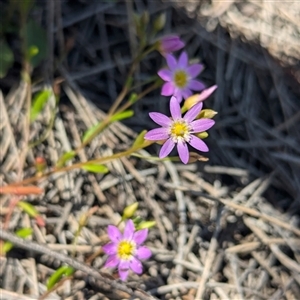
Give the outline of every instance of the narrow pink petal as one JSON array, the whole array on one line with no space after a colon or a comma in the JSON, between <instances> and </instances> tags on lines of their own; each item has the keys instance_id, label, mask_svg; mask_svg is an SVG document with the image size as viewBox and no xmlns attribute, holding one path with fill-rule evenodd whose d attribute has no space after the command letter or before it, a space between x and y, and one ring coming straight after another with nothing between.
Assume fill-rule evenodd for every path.
<instances>
[{"instance_id":1,"label":"narrow pink petal","mask_svg":"<svg viewBox=\"0 0 300 300\"><path fill-rule=\"evenodd\" d=\"M116 243L109 243L105 245L102 248L102 249L105 253L109 255L114 254L117 252L117 248Z\"/></svg>"},{"instance_id":2,"label":"narrow pink petal","mask_svg":"<svg viewBox=\"0 0 300 300\"><path fill-rule=\"evenodd\" d=\"M159 155L160 158L164 158L170 154L170 153L173 149L175 145L175 144L171 138L169 139L165 142L161 148Z\"/></svg>"},{"instance_id":3,"label":"narrow pink petal","mask_svg":"<svg viewBox=\"0 0 300 300\"><path fill-rule=\"evenodd\" d=\"M179 141L177 144L177 148L179 156L181 160L184 164L188 164L187 163L189 159L189 154L188 147L186 143L186 142Z\"/></svg>"},{"instance_id":4,"label":"narrow pink petal","mask_svg":"<svg viewBox=\"0 0 300 300\"><path fill-rule=\"evenodd\" d=\"M141 246L143 247L140 247L136 250L136 254L135 254L138 259L149 259L152 255L151 251L146 247L145 246Z\"/></svg>"},{"instance_id":5,"label":"narrow pink petal","mask_svg":"<svg viewBox=\"0 0 300 300\"><path fill-rule=\"evenodd\" d=\"M184 52L186 51L182 52L179 58L178 63L178 67L181 68L185 69L187 67L188 63L188 56L186 52Z\"/></svg>"},{"instance_id":6,"label":"narrow pink petal","mask_svg":"<svg viewBox=\"0 0 300 300\"><path fill-rule=\"evenodd\" d=\"M167 83L163 84L161 92L161 95L166 96L171 96L174 92L175 87L173 83L174 82L165 82Z\"/></svg>"},{"instance_id":7,"label":"narrow pink petal","mask_svg":"<svg viewBox=\"0 0 300 300\"><path fill-rule=\"evenodd\" d=\"M125 281L127 278L129 272L130 262L128 261L120 261L118 269L119 275L122 281Z\"/></svg>"},{"instance_id":8,"label":"narrow pink petal","mask_svg":"<svg viewBox=\"0 0 300 300\"><path fill-rule=\"evenodd\" d=\"M181 38L177 35L170 35L162 38L160 42L160 49L163 53L165 56L168 52L169 53L179 50L185 46L184 42L179 39Z\"/></svg>"},{"instance_id":9,"label":"narrow pink petal","mask_svg":"<svg viewBox=\"0 0 300 300\"><path fill-rule=\"evenodd\" d=\"M119 264L120 260L119 259L116 255L111 255L113 256L109 256L104 266L106 267L110 267L111 268L115 267Z\"/></svg>"},{"instance_id":10,"label":"narrow pink petal","mask_svg":"<svg viewBox=\"0 0 300 300\"><path fill-rule=\"evenodd\" d=\"M188 86L191 90L200 91L204 89L205 89L205 85L201 82L197 80L193 80L193 79L189 81L189 86Z\"/></svg>"},{"instance_id":11,"label":"narrow pink petal","mask_svg":"<svg viewBox=\"0 0 300 300\"><path fill-rule=\"evenodd\" d=\"M180 104L181 103L183 98L182 97L182 91L180 89L176 88L173 94L173 95L177 100Z\"/></svg>"},{"instance_id":12,"label":"narrow pink petal","mask_svg":"<svg viewBox=\"0 0 300 300\"><path fill-rule=\"evenodd\" d=\"M168 139L169 137L169 133L167 128L155 128L157 129L153 129L146 133L144 137L145 139L150 140L156 141Z\"/></svg>"},{"instance_id":13,"label":"narrow pink petal","mask_svg":"<svg viewBox=\"0 0 300 300\"><path fill-rule=\"evenodd\" d=\"M129 240L131 240L133 236L135 229L135 227L133 222L130 218L126 223L123 235L124 239Z\"/></svg>"},{"instance_id":14,"label":"narrow pink petal","mask_svg":"<svg viewBox=\"0 0 300 300\"><path fill-rule=\"evenodd\" d=\"M112 225L109 225L108 228L107 233L108 231L108 235L111 240L111 241L116 243L117 242L122 238L122 234L121 233L117 227Z\"/></svg>"},{"instance_id":15,"label":"narrow pink petal","mask_svg":"<svg viewBox=\"0 0 300 300\"><path fill-rule=\"evenodd\" d=\"M173 96L172 98L171 96L170 105L170 109L171 115L174 121L175 120L181 119L181 112L180 105L177 98Z\"/></svg>"},{"instance_id":16,"label":"narrow pink petal","mask_svg":"<svg viewBox=\"0 0 300 300\"><path fill-rule=\"evenodd\" d=\"M141 274L143 271L143 267L141 262L137 259L133 257L130 262L130 266L131 270L138 274Z\"/></svg>"},{"instance_id":17,"label":"narrow pink petal","mask_svg":"<svg viewBox=\"0 0 300 300\"><path fill-rule=\"evenodd\" d=\"M192 122L197 116L200 112L203 106L203 103L201 102L199 102L197 103L188 110L185 115L184 118L188 123Z\"/></svg>"},{"instance_id":18,"label":"narrow pink petal","mask_svg":"<svg viewBox=\"0 0 300 300\"><path fill-rule=\"evenodd\" d=\"M158 74L164 81L171 81L172 79L172 72L169 70L167 69L163 69L159 71Z\"/></svg>"},{"instance_id":19,"label":"narrow pink petal","mask_svg":"<svg viewBox=\"0 0 300 300\"><path fill-rule=\"evenodd\" d=\"M148 229L144 229L140 230L134 233L133 237L133 241L138 245L140 245L146 240L148 233Z\"/></svg>"},{"instance_id":20,"label":"narrow pink petal","mask_svg":"<svg viewBox=\"0 0 300 300\"><path fill-rule=\"evenodd\" d=\"M192 91L188 88L186 88L182 91L182 95L184 99L186 99L192 95Z\"/></svg>"},{"instance_id":21,"label":"narrow pink petal","mask_svg":"<svg viewBox=\"0 0 300 300\"><path fill-rule=\"evenodd\" d=\"M171 120L170 118L163 114L158 112L153 112L149 113L150 118L155 122L161 126L166 127L170 125L172 121Z\"/></svg>"},{"instance_id":22,"label":"narrow pink petal","mask_svg":"<svg viewBox=\"0 0 300 300\"><path fill-rule=\"evenodd\" d=\"M174 56L170 54L167 54L166 57L167 64L171 71L173 71L177 66L177 62Z\"/></svg>"},{"instance_id":23,"label":"narrow pink petal","mask_svg":"<svg viewBox=\"0 0 300 300\"><path fill-rule=\"evenodd\" d=\"M194 78L199 74L200 74L203 69L203 65L201 64L194 64L190 66L187 69L187 71L192 78Z\"/></svg>"},{"instance_id":24,"label":"narrow pink petal","mask_svg":"<svg viewBox=\"0 0 300 300\"><path fill-rule=\"evenodd\" d=\"M193 135L192 134L191 140L189 142L190 145L196 149L203 152L208 152L209 150L209 149L204 141L203 141L199 138Z\"/></svg>"},{"instance_id":25,"label":"narrow pink petal","mask_svg":"<svg viewBox=\"0 0 300 300\"><path fill-rule=\"evenodd\" d=\"M211 128L215 123L215 121L211 119L201 119L191 122L190 124L192 128L192 133L197 133L205 131Z\"/></svg>"},{"instance_id":26,"label":"narrow pink petal","mask_svg":"<svg viewBox=\"0 0 300 300\"><path fill-rule=\"evenodd\" d=\"M199 96L199 101L203 101L207 98L217 89L217 85L213 85L215 86L212 86L202 91Z\"/></svg>"}]
</instances>

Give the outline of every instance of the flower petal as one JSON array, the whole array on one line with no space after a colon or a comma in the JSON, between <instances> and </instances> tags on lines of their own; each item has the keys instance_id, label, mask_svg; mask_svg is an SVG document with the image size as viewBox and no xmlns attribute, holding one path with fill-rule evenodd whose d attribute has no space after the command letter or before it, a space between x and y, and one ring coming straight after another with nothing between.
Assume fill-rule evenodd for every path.
<instances>
[{"instance_id":1,"label":"flower petal","mask_svg":"<svg viewBox=\"0 0 300 300\"><path fill-rule=\"evenodd\" d=\"M198 102L187 111L183 118L189 123L193 121L197 116L200 112L203 106L203 104L202 102Z\"/></svg>"},{"instance_id":2,"label":"flower petal","mask_svg":"<svg viewBox=\"0 0 300 300\"><path fill-rule=\"evenodd\" d=\"M178 67L181 68L186 69L186 68L188 64L188 56L186 52L184 52L186 51L182 52L179 58L178 63Z\"/></svg>"},{"instance_id":3,"label":"flower petal","mask_svg":"<svg viewBox=\"0 0 300 300\"><path fill-rule=\"evenodd\" d=\"M190 140L189 143L191 146L200 151L204 152L208 152L209 150L209 149L204 141L203 141L199 138L193 135L192 135Z\"/></svg>"},{"instance_id":4,"label":"flower petal","mask_svg":"<svg viewBox=\"0 0 300 300\"><path fill-rule=\"evenodd\" d=\"M177 144L177 148L179 156L181 160L184 164L188 164L187 163L189 159L189 154L188 147L186 143L187 142L179 141Z\"/></svg>"},{"instance_id":5,"label":"flower petal","mask_svg":"<svg viewBox=\"0 0 300 300\"><path fill-rule=\"evenodd\" d=\"M161 91L161 95L164 96L171 96L174 92L175 87L173 83L174 82L165 82L167 83L163 84Z\"/></svg>"},{"instance_id":6,"label":"flower petal","mask_svg":"<svg viewBox=\"0 0 300 300\"><path fill-rule=\"evenodd\" d=\"M184 99L185 99L189 98L192 94L192 92L189 88L185 88L182 92L182 95Z\"/></svg>"},{"instance_id":7,"label":"flower petal","mask_svg":"<svg viewBox=\"0 0 300 300\"><path fill-rule=\"evenodd\" d=\"M159 71L158 74L164 81L171 81L172 79L172 72L169 70L167 69L163 69Z\"/></svg>"},{"instance_id":8,"label":"flower petal","mask_svg":"<svg viewBox=\"0 0 300 300\"><path fill-rule=\"evenodd\" d=\"M173 94L173 95L177 100L180 104L182 101L182 91L180 89L176 88Z\"/></svg>"},{"instance_id":9,"label":"flower petal","mask_svg":"<svg viewBox=\"0 0 300 300\"><path fill-rule=\"evenodd\" d=\"M189 85L188 87L193 90L197 91L201 91L201 90L205 89L205 85L201 82L197 80L193 80L193 79L189 81Z\"/></svg>"},{"instance_id":10,"label":"flower petal","mask_svg":"<svg viewBox=\"0 0 300 300\"><path fill-rule=\"evenodd\" d=\"M144 137L145 139L157 141L162 140L168 139L169 137L169 133L167 128L155 128L157 129L153 129L146 133Z\"/></svg>"},{"instance_id":11,"label":"flower petal","mask_svg":"<svg viewBox=\"0 0 300 300\"><path fill-rule=\"evenodd\" d=\"M200 74L203 69L203 65L201 64L194 64L190 66L187 69L187 71L192 78L194 78L199 74Z\"/></svg>"},{"instance_id":12,"label":"flower petal","mask_svg":"<svg viewBox=\"0 0 300 300\"><path fill-rule=\"evenodd\" d=\"M166 57L167 64L171 71L173 71L177 66L177 62L174 56L170 54L167 54Z\"/></svg>"},{"instance_id":13,"label":"flower petal","mask_svg":"<svg viewBox=\"0 0 300 300\"><path fill-rule=\"evenodd\" d=\"M200 119L192 122L190 124L192 128L191 134L192 133L196 133L205 131L211 128L215 123L215 121L211 119Z\"/></svg>"},{"instance_id":14,"label":"flower petal","mask_svg":"<svg viewBox=\"0 0 300 300\"><path fill-rule=\"evenodd\" d=\"M135 231L135 227L133 222L130 218L126 223L123 235L123 238L127 240L131 240Z\"/></svg>"},{"instance_id":15,"label":"flower petal","mask_svg":"<svg viewBox=\"0 0 300 300\"><path fill-rule=\"evenodd\" d=\"M104 266L107 267L113 268L117 266L119 264L120 260L116 255L112 255L110 256L109 256Z\"/></svg>"},{"instance_id":16,"label":"flower petal","mask_svg":"<svg viewBox=\"0 0 300 300\"><path fill-rule=\"evenodd\" d=\"M146 247L145 246L141 246L143 247L139 247L136 251L136 254L135 254L138 259L147 259L151 257L152 255L151 251Z\"/></svg>"},{"instance_id":17,"label":"flower petal","mask_svg":"<svg viewBox=\"0 0 300 300\"><path fill-rule=\"evenodd\" d=\"M130 262L128 261L120 261L118 269L119 275L122 281L125 281L128 275L129 271Z\"/></svg>"},{"instance_id":18,"label":"flower petal","mask_svg":"<svg viewBox=\"0 0 300 300\"><path fill-rule=\"evenodd\" d=\"M162 126L166 127L170 125L172 121L171 122L170 118L163 114L158 112L153 112L149 113L150 118L159 125Z\"/></svg>"},{"instance_id":19,"label":"flower petal","mask_svg":"<svg viewBox=\"0 0 300 300\"><path fill-rule=\"evenodd\" d=\"M215 86L212 86L202 91L199 96L199 101L203 101L207 98L217 89L217 85L213 85Z\"/></svg>"},{"instance_id":20,"label":"flower petal","mask_svg":"<svg viewBox=\"0 0 300 300\"><path fill-rule=\"evenodd\" d=\"M105 245L102 248L102 249L105 253L109 255L114 254L117 252L117 248L116 243L109 243Z\"/></svg>"},{"instance_id":21,"label":"flower petal","mask_svg":"<svg viewBox=\"0 0 300 300\"><path fill-rule=\"evenodd\" d=\"M161 148L159 155L160 158L164 158L170 154L170 153L173 149L175 145L175 144L171 138L169 139L165 142Z\"/></svg>"},{"instance_id":22,"label":"flower petal","mask_svg":"<svg viewBox=\"0 0 300 300\"><path fill-rule=\"evenodd\" d=\"M181 118L181 112L180 105L177 98L173 96L172 98L171 96L170 105L170 109L171 115L174 120L177 120Z\"/></svg>"},{"instance_id":23,"label":"flower petal","mask_svg":"<svg viewBox=\"0 0 300 300\"><path fill-rule=\"evenodd\" d=\"M109 238L111 239L111 241L116 243L117 242L122 238L122 234L121 233L117 227L112 225L109 225L107 230Z\"/></svg>"},{"instance_id":24,"label":"flower petal","mask_svg":"<svg viewBox=\"0 0 300 300\"><path fill-rule=\"evenodd\" d=\"M143 272L143 268L142 264L139 260L134 257L133 257L130 262L130 266L131 270L138 274L141 274Z\"/></svg>"},{"instance_id":25,"label":"flower petal","mask_svg":"<svg viewBox=\"0 0 300 300\"><path fill-rule=\"evenodd\" d=\"M148 229L146 228L147 229L142 229L138 231L135 232L133 236L133 240L137 245L141 245L146 239L148 234Z\"/></svg>"}]
</instances>

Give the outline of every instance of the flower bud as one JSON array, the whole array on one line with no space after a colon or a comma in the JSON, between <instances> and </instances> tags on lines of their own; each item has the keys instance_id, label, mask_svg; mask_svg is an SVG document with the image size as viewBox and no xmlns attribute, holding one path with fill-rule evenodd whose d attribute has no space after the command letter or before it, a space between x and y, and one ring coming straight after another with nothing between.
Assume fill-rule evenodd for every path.
<instances>
[{"instance_id":1,"label":"flower bud","mask_svg":"<svg viewBox=\"0 0 300 300\"><path fill-rule=\"evenodd\" d=\"M146 229L146 228L148 229L155 226L156 224L156 222L154 221L142 221L142 222L138 224L137 229L137 230Z\"/></svg>"},{"instance_id":2,"label":"flower bud","mask_svg":"<svg viewBox=\"0 0 300 300\"><path fill-rule=\"evenodd\" d=\"M208 119L212 119L216 114L218 114L217 112L211 109L203 109L197 117L197 119L204 118Z\"/></svg>"},{"instance_id":3,"label":"flower bud","mask_svg":"<svg viewBox=\"0 0 300 300\"><path fill-rule=\"evenodd\" d=\"M164 28L166 21L166 13L161 13L154 21L153 27L156 33L157 32L158 32Z\"/></svg>"},{"instance_id":4,"label":"flower bud","mask_svg":"<svg viewBox=\"0 0 300 300\"><path fill-rule=\"evenodd\" d=\"M195 135L201 139L204 139L208 137L208 133L206 131L202 132Z\"/></svg>"},{"instance_id":5,"label":"flower bud","mask_svg":"<svg viewBox=\"0 0 300 300\"><path fill-rule=\"evenodd\" d=\"M181 49L185 46L185 44L180 38L178 35L168 35L170 36L166 36L160 39L157 44L157 49L164 57L167 53L168 54Z\"/></svg>"},{"instance_id":6,"label":"flower bud","mask_svg":"<svg viewBox=\"0 0 300 300\"><path fill-rule=\"evenodd\" d=\"M139 204L140 203L136 202L126 207L125 208L123 212L122 220L125 220L131 218L134 214L138 208Z\"/></svg>"},{"instance_id":7,"label":"flower bud","mask_svg":"<svg viewBox=\"0 0 300 300\"><path fill-rule=\"evenodd\" d=\"M196 94L192 96L191 96L185 100L183 107L183 110L186 111L190 109L193 106L199 102L203 101L206 99L216 90L217 86L215 85L203 90L200 94Z\"/></svg>"}]
</instances>

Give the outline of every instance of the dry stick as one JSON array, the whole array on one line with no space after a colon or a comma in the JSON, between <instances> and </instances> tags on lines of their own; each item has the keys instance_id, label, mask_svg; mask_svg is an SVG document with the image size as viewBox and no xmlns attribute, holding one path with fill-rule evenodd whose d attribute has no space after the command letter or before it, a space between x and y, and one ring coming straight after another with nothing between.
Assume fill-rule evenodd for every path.
<instances>
[{"instance_id":1,"label":"dry stick","mask_svg":"<svg viewBox=\"0 0 300 300\"><path fill-rule=\"evenodd\" d=\"M177 202L179 218L178 239L178 249L176 259L183 260L184 258L184 251L186 243L187 237L187 223L186 210L186 206L184 198L184 194L179 190L175 190L175 195ZM177 186L181 184L180 181L179 175L178 175L177 171L172 163L168 161L167 160L164 164L172 180L173 184ZM176 265L175 270L176 274L181 276L183 271L183 267L180 265Z\"/></svg>"},{"instance_id":2,"label":"dry stick","mask_svg":"<svg viewBox=\"0 0 300 300\"><path fill-rule=\"evenodd\" d=\"M287 230L291 231L295 234L299 236L300 236L300 229L298 229L291 225L286 222L271 216L261 213L254 209L249 208L232 202L232 200L222 199L217 198L206 194L204 193L193 190L188 187L184 186L175 186L174 184L166 183L162 185L166 187L188 192L194 195L205 197L214 201L217 201L222 203L228 207L232 209L239 210L249 215L259 218L277 225Z\"/></svg>"},{"instance_id":3,"label":"dry stick","mask_svg":"<svg viewBox=\"0 0 300 300\"><path fill-rule=\"evenodd\" d=\"M88 266L83 263L61 253L56 252L48 248L47 246L38 244L34 242L20 238L9 232L5 230L1 229L0 232L0 238L9 241L20 248L50 256L62 262L63 262L77 270L84 272L96 279L100 280L104 283L109 285L113 288L124 292L132 296L140 297L138 298L144 300L157 299L154 297L149 295L144 291L139 289L133 290L129 288L125 285L117 282L108 274L103 273L96 270Z\"/></svg>"},{"instance_id":4,"label":"dry stick","mask_svg":"<svg viewBox=\"0 0 300 300\"><path fill-rule=\"evenodd\" d=\"M210 274L210 271L216 255L216 251L218 247L218 236L221 230L221 217L222 213L219 211L215 230L213 236L211 240L207 254L203 272L200 281L196 295L195 300L199 300L203 298L203 295L205 291L205 286Z\"/></svg>"}]
</instances>

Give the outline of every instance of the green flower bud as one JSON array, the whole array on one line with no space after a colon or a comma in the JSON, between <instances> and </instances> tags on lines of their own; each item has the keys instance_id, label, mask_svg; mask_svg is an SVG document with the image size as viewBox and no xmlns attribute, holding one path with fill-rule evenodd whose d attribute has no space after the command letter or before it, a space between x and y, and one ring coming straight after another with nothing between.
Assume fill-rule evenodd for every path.
<instances>
[{"instance_id":1,"label":"green flower bud","mask_svg":"<svg viewBox=\"0 0 300 300\"><path fill-rule=\"evenodd\" d=\"M136 202L126 207L125 208L123 212L122 219L123 220L125 220L131 218L135 213L138 208L139 204L140 203Z\"/></svg>"}]
</instances>

